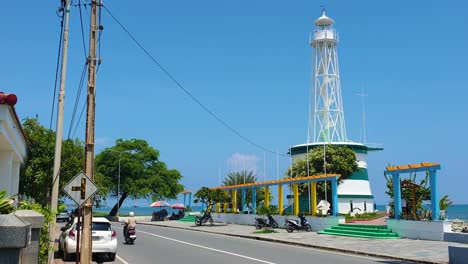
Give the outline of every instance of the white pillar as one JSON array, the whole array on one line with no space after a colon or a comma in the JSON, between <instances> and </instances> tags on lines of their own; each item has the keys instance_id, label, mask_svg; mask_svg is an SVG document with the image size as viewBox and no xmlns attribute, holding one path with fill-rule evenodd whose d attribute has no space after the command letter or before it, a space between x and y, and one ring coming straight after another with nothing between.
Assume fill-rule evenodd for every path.
<instances>
[{"instance_id":1,"label":"white pillar","mask_svg":"<svg viewBox=\"0 0 468 264\"><path fill-rule=\"evenodd\" d=\"M19 189L20 171L20 163L17 159L13 159L11 174L10 187L10 188L11 195L19 194Z\"/></svg>"},{"instance_id":2,"label":"white pillar","mask_svg":"<svg viewBox=\"0 0 468 264\"><path fill-rule=\"evenodd\" d=\"M4 152L0 152L0 190L7 190L7 196L9 196L13 194L10 189L10 188L12 173L13 152L11 151L2 151Z\"/></svg>"}]
</instances>

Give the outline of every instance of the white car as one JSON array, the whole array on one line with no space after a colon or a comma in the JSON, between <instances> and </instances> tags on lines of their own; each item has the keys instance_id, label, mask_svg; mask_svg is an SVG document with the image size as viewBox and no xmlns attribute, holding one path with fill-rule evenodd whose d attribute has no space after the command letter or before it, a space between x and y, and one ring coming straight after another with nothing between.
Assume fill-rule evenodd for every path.
<instances>
[{"instance_id":1,"label":"white car","mask_svg":"<svg viewBox=\"0 0 468 264\"><path fill-rule=\"evenodd\" d=\"M109 261L114 261L115 259L117 247L117 238L115 230L113 230L110 221L103 217L92 217L92 253L101 254L107 254ZM59 238L59 249L63 254L63 260L72 260L72 254L76 254L77 222L76 216L72 221L68 222L67 225L61 228L62 232Z\"/></svg>"}]
</instances>

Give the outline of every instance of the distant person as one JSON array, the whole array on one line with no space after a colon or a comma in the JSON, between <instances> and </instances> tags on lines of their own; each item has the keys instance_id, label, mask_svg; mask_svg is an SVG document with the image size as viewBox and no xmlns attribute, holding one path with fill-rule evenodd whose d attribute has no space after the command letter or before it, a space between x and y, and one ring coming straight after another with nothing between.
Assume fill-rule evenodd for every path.
<instances>
[{"instance_id":1,"label":"distant person","mask_svg":"<svg viewBox=\"0 0 468 264\"><path fill-rule=\"evenodd\" d=\"M130 212L129 215L125 221L124 232L125 236L127 234L127 230L130 229L135 229L137 224L136 220L134 216L134 212Z\"/></svg>"}]
</instances>

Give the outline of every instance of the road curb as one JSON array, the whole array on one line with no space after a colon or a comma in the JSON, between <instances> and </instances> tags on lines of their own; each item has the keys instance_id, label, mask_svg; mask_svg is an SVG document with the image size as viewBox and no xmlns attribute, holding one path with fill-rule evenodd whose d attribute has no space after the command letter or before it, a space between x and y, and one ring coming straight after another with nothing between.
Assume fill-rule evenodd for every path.
<instances>
[{"instance_id":1,"label":"road curb","mask_svg":"<svg viewBox=\"0 0 468 264\"><path fill-rule=\"evenodd\" d=\"M212 231L200 230L190 228L182 227L171 226L148 223L139 223L137 224L152 226L164 227L177 229L188 230L192 231L209 233L228 236L235 237L272 242L285 244L305 247L337 252L363 256L375 257L388 259L414 262L418 263L437 264L448 263L446 262L438 262L422 260L417 260L409 258L399 257L389 255L381 254L370 253L359 251L351 250L329 247L307 244L298 242L293 242L284 240L268 238L248 235L234 234L225 233Z\"/></svg>"}]
</instances>

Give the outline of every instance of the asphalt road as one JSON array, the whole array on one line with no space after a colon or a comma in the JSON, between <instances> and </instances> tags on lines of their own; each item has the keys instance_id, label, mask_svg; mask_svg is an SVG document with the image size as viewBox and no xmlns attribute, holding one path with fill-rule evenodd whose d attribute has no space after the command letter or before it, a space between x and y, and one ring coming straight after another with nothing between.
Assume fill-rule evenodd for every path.
<instances>
[{"instance_id":1,"label":"asphalt road","mask_svg":"<svg viewBox=\"0 0 468 264\"><path fill-rule=\"evenodd\" d=\"M114 223L113 226L117 232L118 238L118 245L116 263L130 264L161 263L221 264L234 263L266 263L270 264L277 263L341 263L359 264L376 263L404 263L406 262L373 258L363 256L351 255L333 252L269 242L192 231L153 226L137 225L137 239L134 245L127 245L123 243L122 226Z\"/></svg>"}]
</instances>

